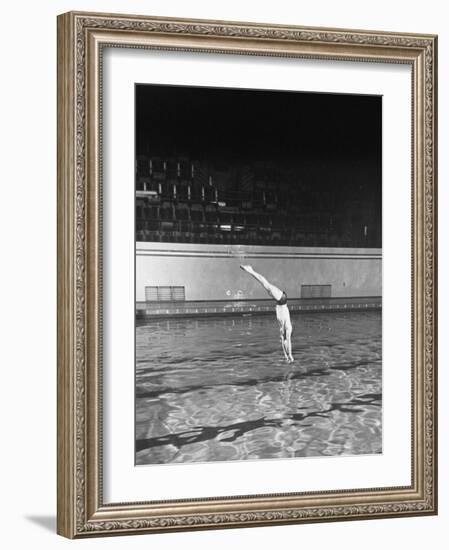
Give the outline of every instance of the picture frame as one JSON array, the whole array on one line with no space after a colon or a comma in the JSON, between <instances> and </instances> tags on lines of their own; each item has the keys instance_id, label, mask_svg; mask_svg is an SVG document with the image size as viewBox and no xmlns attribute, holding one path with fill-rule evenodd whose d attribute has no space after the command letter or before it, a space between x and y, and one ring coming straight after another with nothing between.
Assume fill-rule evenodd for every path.
<instances>
[{"instance_id":1,"label":"picture frame","mask_svg":"<svg viewBox=\"0 0 449 550\"><path fill-rule=\"evenodd\" d=\"M433 35L356 30L313 28L285 25L181 19L81 12L71 12L58 16L58 453L57 532L68 538L255 526L358 519L374 519L437 514L437 134L437 37ZM125 49L130 52L163 51L172 53L195 52L204 56L235 56L239 58L298 59L326 61L336 70L338 63L402 65L410 69L411 108L410 112L411 144L407 144L411 160L410 202L408 206L411 224L404 229L410 239L410 263L408 268L411 284L410 309L400 312L410 330L411 351L400 359L411 372L410 399L410 448L406 450L410 459L410 484L368 487L362 483L351 489L327 488L320 490L275 492L264 491L241 495L219 494L204 497L154 498L150 487L146 498L107 502L104 498L106 478L112 472L104 467L107 450L103 443L108 412L103 406L105 363L103 328L106 321L104 283L108 276L103 266L103 245L109 225L104 226L103 92L103 54L108 49ZM130 362L125 368L132 372L135 366Z\"/></svg>"}]
</instances>

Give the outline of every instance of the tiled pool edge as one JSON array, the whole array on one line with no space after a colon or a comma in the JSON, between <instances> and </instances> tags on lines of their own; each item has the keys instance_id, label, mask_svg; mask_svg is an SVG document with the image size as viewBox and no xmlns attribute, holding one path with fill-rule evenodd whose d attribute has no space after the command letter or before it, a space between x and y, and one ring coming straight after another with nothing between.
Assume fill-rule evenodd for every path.
<instances>
[{"instance_id":1,"label":"tiled pool edge","mask_svg":"<svg viewBox=\"0 0 449 550\"><path fill-rule=\"evenodd\" d=\"M189 304L189 302L177 303L152 304L136 306L136 320L171 318L177 318L249 315L272 314L274 310L275 304L269 301L263 301L259 304L254 302L244 303L226 302L221 303L213 302L196 302ZM333 299L291 300L288 304L291 313L332 312L382 310L382 297L361 298Z\"/></svg>"}]
</instances>

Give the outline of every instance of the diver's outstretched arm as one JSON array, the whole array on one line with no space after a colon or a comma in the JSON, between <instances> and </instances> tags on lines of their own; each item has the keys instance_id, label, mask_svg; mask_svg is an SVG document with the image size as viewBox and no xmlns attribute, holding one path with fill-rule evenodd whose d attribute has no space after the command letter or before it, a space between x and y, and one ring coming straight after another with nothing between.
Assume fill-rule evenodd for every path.
<instances>
[{"instance_id":1,"label":"diver's outstretched arm","mask_svg":"<svg viewBox=\"0 0 449 550\"><path fill-rule=\"evenodd\" d=\"M288 351L286 343L286 340L285 340L283 335L281 331L281 333L280 338L282 350L285 358L287 362L289 362L289 358Z\"/></svg>"},{"instance_id":2,"label":"diver's outstretched arm","mask_svg":"<svg viewBox=\"0 0 449 550\"><path fill-rule=\"evenodd\" d=\"M269 293L271 297L277 301L281 300L283 293L279 288L269 282L265 277L258 273L249 265L240 265L240 268L248 273L254 277L265 289Z\"/></svg>"},{"instance_id":3,"label":"diver's outstretched arm","mask_svg":"<svg viewBox=\"0 0 449 550\"><path fill-rule=\"evenodd\" d=\"M285 358L288 363L295 361L292 355L291 336L292 331L291 327L280 327L280 337L282 349Z\"/></svg>"},{"instance_id":4,"label":"diver's outstretched arm","mask_svg":"<svg viewBox=\"0 0 449 550\"><path fill-rule=\"evenodd\" d=\"M286 335L285 342L285 346L288 358L289 361L293 363L294 359L292 355L291 332L291 330L289 330Z\"/></svg>"}]
</instances>

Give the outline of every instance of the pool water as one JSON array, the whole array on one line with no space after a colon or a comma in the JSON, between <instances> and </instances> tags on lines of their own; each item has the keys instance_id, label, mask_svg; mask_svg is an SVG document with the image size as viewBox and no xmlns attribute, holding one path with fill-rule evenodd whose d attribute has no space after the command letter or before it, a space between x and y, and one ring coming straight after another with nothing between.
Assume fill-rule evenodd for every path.
<instances>
[{"instance_id":1,"label":"pool water","mask_svg":"<svg viewBox=\"0 0 449 550\"><path fill-rule=\"evenodd\" d=\"M381 311L297 314L292 316L293 329L292 342L294 363L288 364L283 357L275 315L178 319L153 321L138 325L136 329L136 464L153 464L370 454L382 452L382 406Z\"/></svg>"}]
</instances>

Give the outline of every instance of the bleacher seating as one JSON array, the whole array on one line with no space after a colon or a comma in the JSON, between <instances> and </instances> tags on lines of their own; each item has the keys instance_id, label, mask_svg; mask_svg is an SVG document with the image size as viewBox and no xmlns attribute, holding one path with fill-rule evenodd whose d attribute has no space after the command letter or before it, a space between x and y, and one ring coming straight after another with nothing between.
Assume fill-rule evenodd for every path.
<instances>
[{"instance_id":1,"label":"bleacher seating","mask_svg":"<svg viewBox=\"0 0 449 550\"><path fill-rule=\"evenodd\" d=\"M307 246L380 246L380 217L372 214L369 223L363 220L363 212L368 212L370 205L364 205L360 213L351 217L349 224L343 208L350 202L341 199L336 205L336 193L330 186L326 192L304 182L296 182L290 173L271 167L264 171L259 167L246 167L238 177L224 171L222 166L215 184L213 167L186 159L148 157L140 155L136 162L136 240L143 241L179 242L230 244ZM351 205L355 211L362 208L355 203Z\"/></svg>"}]
</instances>

